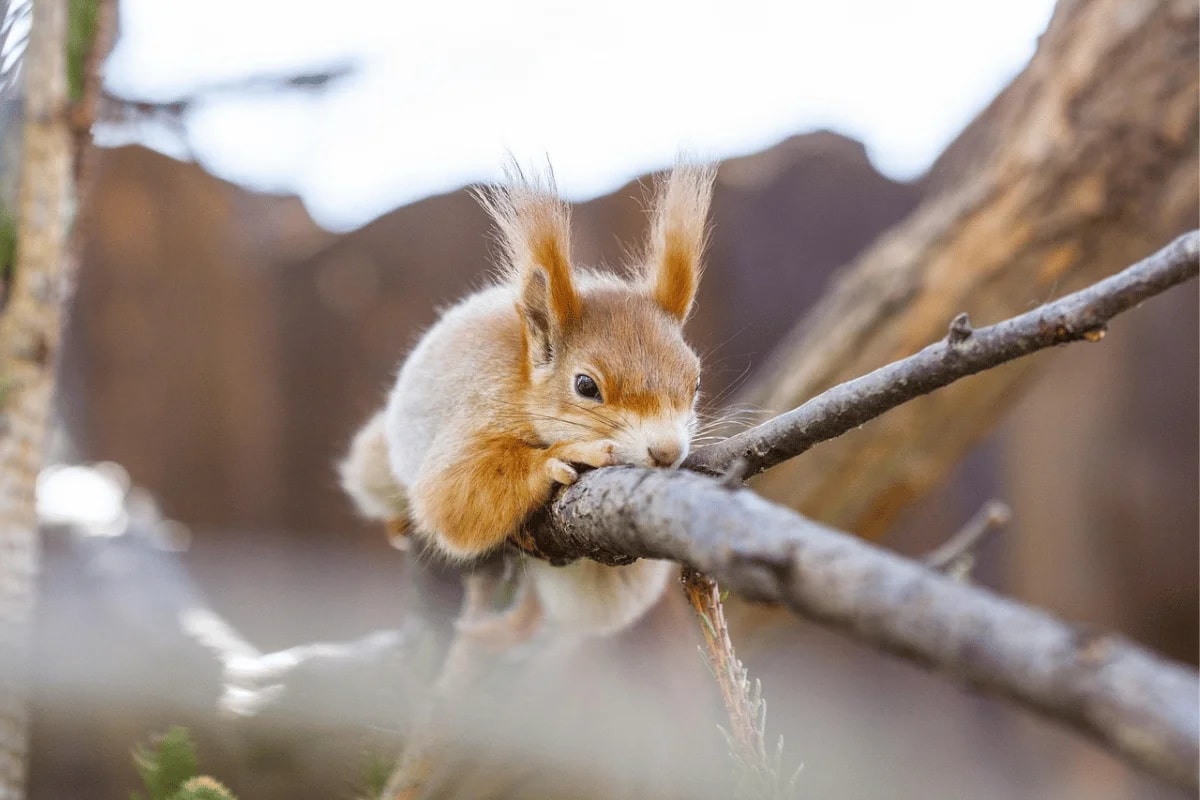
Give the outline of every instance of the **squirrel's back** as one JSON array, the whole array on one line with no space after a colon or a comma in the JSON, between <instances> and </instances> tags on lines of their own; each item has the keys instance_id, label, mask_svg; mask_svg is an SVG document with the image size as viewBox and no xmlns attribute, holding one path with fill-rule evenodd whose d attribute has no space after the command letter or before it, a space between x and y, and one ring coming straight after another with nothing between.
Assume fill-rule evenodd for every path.
<instances>
[{"instance_id":1,"label":"squirrel's back","mask_svg":"<svg viewBox=\"0 0 1200 800\"><path fill-rule=\"evenodd\" d=\"M476 292L445 311L439 320L427 330L405 362L390 395L385 412L385 423L393 472L405 486L413 482L422 461L434 446L436 437L458 437L463 430L489 423L485 416L513 423L518 420L511 407L511 398L518 396L519 373L524 369L524 341L511 287L499 284Z\"/></svg>"}]
</instances>

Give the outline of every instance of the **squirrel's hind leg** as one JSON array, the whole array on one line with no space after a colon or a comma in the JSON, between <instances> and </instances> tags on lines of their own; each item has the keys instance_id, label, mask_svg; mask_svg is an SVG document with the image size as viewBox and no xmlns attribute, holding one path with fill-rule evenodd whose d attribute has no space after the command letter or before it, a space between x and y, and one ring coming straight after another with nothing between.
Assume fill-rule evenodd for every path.
<instances>
[{"instance_id":1,"label":"squirrel's hind leg","mask_svg":"<svg viewBox=\"0 0 1200 800\"><path fill-rule=\"evenodd\" d=\"M380 410L354 436L347 455L338 466L339 478L343 488L352 499L358 511L366 518L383 521L393 544L399 547L405 540L408 528L408 504L405 489L395 476L390 462L384 424L384 413Z\"/></svg>"}]
</instances>

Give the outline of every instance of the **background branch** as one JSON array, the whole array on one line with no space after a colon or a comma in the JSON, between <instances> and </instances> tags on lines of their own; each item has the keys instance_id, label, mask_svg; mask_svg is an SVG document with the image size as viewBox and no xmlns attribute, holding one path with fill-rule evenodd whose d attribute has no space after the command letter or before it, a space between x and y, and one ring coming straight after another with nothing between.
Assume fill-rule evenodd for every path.
<instances>
[{"instance_id":1,"label":"background branch","mask_svg":"<svg viewBox=\"0 0 1200 800\"><path fill-rule=\"evenodd\" d=\"M699 449L684 462L688 468L713 474L721 473L737 458L743 459L750 477L853 429L906 402L965 377L1049 347L1080 340L1097 341L1103 337L1106 324L1118 314L1171 287L1196 276L1200 266L1200 231L1191 231L1137 264L1092 286L995 325L973 330L964 314L955 318L945 339L905 358L822 393L799 407L740 434Z\"/></svg>"},{"instance_id":2,"label":"background branch","mask_svg":"<svg viewBox=\"0 0 1200 800\"><path fill-rule=\"evenodd\" d=\"M964 310L980 324L1003 319L1111 274L1196 225L1200 147L1200 74L1195 63L1200 41L1200 6L1192 0L1092 0L1059 3L1029 65L949 148L924 180L927 200L834 277L819 303L756 371L736 400L772 415L794 408L825 390L908 355L944 334L947 321ZM883 535L901 510L936 487L1014 403L1042 359L1024 361L913 402L858 432L759 477L754 485L762 493L823 522L871 538Z\"/></svg>"},{"instance_id":3,"label":"background branch","mask_svg":"<svg viewBox=\"0 0 1200 800\"><path fill-rule=\"evenodd\" d=\"M33 4L32 21L24 66L26 86L23 147L16 232L17 246L11 290L0 318L0 609L0 798L16 800L24 796L26 751L28 731L28 666L32 616L40 552L35 505L35 485L49 422L54 381L54 362L61 330L61 301L66 287L69 228L74 197L72 144L66 118L67 89L66 62L68 4L60 0L39 0Z\"/></svg>"}]
</instances>

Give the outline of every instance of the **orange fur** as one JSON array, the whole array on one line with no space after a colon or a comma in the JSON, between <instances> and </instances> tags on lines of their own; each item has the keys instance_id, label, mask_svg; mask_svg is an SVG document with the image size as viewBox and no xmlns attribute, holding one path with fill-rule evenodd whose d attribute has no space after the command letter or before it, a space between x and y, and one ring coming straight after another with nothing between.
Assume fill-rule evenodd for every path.
<instances>
[{"instance_id":1,"label":"orange fur","mask_svg":"<svg viewBox=\"0 0 1200 800\"><path fill-rule=\"evenodd\" d=\"M707 237L706 220L716 171L708 167L680 165L659 183L655 201L655 209L648 255L648 263L655 301L668 313L681 321L686 319L692 308L702 269L702 259Z\"/></svg>"},{"instance_id":2,"label":"orange fur","mask_svg":"<svg viewBox=\"0 0 1200 800\"><path fill-rule=\"evenodd\" d=\"M478 193L480 201L496 223L505 255L507 277L527 287L524 294L529 294L528 286L531 280L539 280L531 272L541 270L548 284L547 306L559 329L569 328L581 314L581 301L572 279L570 260L569 208L557 195L552 174L547 174L544 178L528 177L515 165L509 165L508 184Z\"/></svg>"},{"instance_id":3,"label":"orange fur","mask_svg":"<svg viewBox=\"0 0 1200 800\"><path fill-rule=\"evenodd\" d=\"M428 529L437 532L437 543L453 556L468 557L487 552L501 545L525 520L531 513L546 502L558 481L554 476L555 461L585 463L591 466L606 466L613 462L610 449L582 446L579 442L562 443L543 449L511 434L485 434L464 443L463 457L425 477L411 488L414 513Z\"/></svg>"}]
</instances>

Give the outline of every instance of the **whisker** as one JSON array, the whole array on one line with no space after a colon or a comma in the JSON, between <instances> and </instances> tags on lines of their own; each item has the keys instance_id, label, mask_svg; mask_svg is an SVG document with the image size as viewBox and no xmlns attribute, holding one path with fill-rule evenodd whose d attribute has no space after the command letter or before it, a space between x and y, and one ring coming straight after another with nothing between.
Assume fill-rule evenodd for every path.
<instances>
[{"instance_id":1,"label":"whisker","mask_svg":"<svg viewBox=\"0 0 1200 800\"><path fill-rule=\"evenodd\" d=\"M607 425L615 425L616 421L602 413L598 409L590 408L582 404L576 403L569 401L563 401L569 406L596 418L602 421ZM605 409L616 414L625 425L629 425L629 420L621 410L617 409Z\"/></svg>"},{"instance_id":2,"label":"whisker","mask_svg":"<svg viewBox=\"0 0 1200 800\"><path fill-rule=\"evenodd\" d=\"M714 404L718 403L740 388L750 372L752 364L748 362L744 368L735 379L731 381L716 395L707 402Z\"/></svg>"},{"instance_id":3,"label":"whisker","mask_svg":"<svg viewBox=\"0 0 1200 800\"><path fill-rule=\"evenodd\" d=\"M701 357L702 362L707 362L707 360L721 348L729 344L735 339L747 331L754 322L751 321L746 323L727 338L720 342L707 348Z\"/></svg>"},{"instance_id":4,"label":"whisker","mask_svg":"<svg viewBox=\"0 0 1200 800\"><path fill-rule=\"evenodd\" d=\"M506 414L497 415L501 421L524 422L533 419L560 423L574 426L600 436L605 435L607 431L585 423L555 416L522 411L513 411Z\"/></svg>"}]
</instances>

